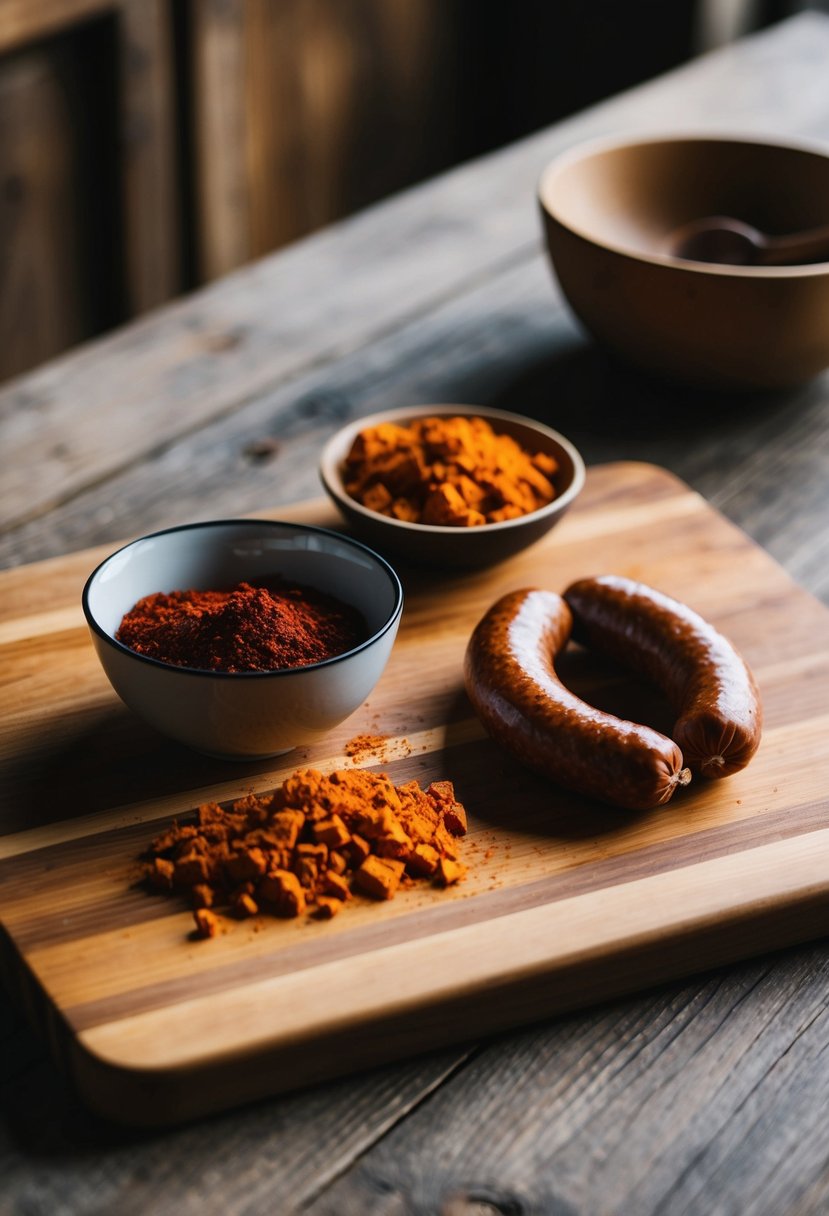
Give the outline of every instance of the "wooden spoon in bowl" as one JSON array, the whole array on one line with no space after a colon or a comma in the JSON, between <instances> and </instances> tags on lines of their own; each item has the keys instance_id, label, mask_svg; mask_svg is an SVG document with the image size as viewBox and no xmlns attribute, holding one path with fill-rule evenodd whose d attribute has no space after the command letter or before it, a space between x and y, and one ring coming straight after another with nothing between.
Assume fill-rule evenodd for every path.
<instances>
[{"instance_id":1,"label":"wooden spoon in bowl","mask_svg":"<svg viewBox=\"0 0 829 1216\"><path fill-rule=\"evenodd\" d=\"M674 231L667 240L666 251L676 258L720 264L770 266L791 265L829 260L829 225L779 237L772 237L737 219L723 216L710 216L693 221Z\"/></svg>"}]
</instances>

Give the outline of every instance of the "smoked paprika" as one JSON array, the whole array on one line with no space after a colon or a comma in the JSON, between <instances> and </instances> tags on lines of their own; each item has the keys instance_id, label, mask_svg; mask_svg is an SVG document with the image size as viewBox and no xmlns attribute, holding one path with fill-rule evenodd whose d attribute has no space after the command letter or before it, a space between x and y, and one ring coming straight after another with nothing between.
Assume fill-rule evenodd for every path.
<instances>
[{"instance_id":1,"label":"smoked paprika","mask_svg":"<svg viewBox=\"0 0 829 1216\"><path fill-rule=\"evenodd\" d=\"M230 590L181 590L144 596L124 617L115 638L139 654L176 666L223 672L258 672L307 666L344 653L366 639L368 630L358 610L314 589L292 584L261 586L242 583Z\"/></svg>"}]
</instances>

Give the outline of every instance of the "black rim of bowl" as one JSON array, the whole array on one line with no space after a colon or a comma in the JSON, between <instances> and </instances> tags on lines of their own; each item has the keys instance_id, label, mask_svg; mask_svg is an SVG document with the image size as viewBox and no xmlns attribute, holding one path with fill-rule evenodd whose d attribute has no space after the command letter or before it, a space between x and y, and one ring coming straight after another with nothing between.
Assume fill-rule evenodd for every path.
<instances>
[{"instance_id":1,"label":"black rim of bowl","mask_svg":"<svg viewBox=\"0 0 829 1216\"><path fill-rule=\"evenodd\" d=\"M233 680L284 677L331 666L355 655L371 646L390 630L401 615L403 606L403 588L397 573L386 559L362 542L331 529L279 520L222 519L175 526L138 537L117 549L96 566L87 579L82 592L82 607L89 628L116 651L158 669L199 677L218 678ZM196 668L167 663L138 652L120 642L99 625L92 612L89 603L89 590L100 572L120 554L138 544L170 534L230 526L239 527L290 529L297 532L325 536L364 553L372 559L387 576L394 592L394 606L384 625L363 642L347 651L312 664L264 671L229 672L219 670Z\"/></svg>"}]
</instances>

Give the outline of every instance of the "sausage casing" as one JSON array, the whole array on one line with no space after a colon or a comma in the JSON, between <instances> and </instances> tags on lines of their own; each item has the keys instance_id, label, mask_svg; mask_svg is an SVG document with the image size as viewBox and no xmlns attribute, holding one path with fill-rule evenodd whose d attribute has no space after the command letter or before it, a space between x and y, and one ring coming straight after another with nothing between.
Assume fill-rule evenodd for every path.
<instances>
[{"instance_id":1,"label":"sausage casing","mask_svg":"<svg viewBox=\"0 0 829 1216\"><path fill-rule=\"evenodd\" d=\"M540 590L521 590L506 595L490 608L473 631L465 655L465 683L470 700L489 733L520 760L557 783L581 793L631 810L646 810L668 802L678 784L685 784L691 778L677 745L654 729L617 718L586 703L564 686L555 672L555 658L567 644L573 623L570 610L560 595Z\"/></svg>"},{"instance_id":2,"label":"sausage casing","mask_svg":"<svg viewBox=\"0 0 829 1216\"><path fill-rule=\"evenodd\" d=\"M579 580L563 593L573 613L575 640L646 675L662 689L679 715L671 733L692 770L708 777L724 777L745 767L759 746L762 723L762 706L753 674L729 641L694 611L683 604L643 584L618 576L609 575Z\"/></svg>"}]
</instances>

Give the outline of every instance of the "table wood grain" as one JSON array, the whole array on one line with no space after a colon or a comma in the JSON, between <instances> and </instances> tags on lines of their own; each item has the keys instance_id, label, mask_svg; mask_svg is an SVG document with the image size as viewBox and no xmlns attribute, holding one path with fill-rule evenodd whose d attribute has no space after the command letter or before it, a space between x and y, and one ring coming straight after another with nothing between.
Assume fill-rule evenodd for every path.
<instances>
[{"instance_id":1,"label":"table wood grain","mask_svg":"<svg viewBox=\"0 0 829 1216\"><path fill-rule=\"evenodd\" d=\"M430 400L504 405L549 421L576 440L589 462L630 458L652 461L678 473L765 547L809 590L829 601L829 376L786 395L715 397L672 390L620 369L593 347L569 314L544 261L533 184L550 155L588 136L626 131L729 130L829 141L829 19L808 13L384 203L7 386L0 394L2 565L14 566L190 519L251 511L317 494L316 460L321 442L342 422L378 407ZM163 1135L118 1133L78 1107L20 1015L0 1001L0 1213L48 1214L176 1212L362 1214L617 1213L823 1213L829 1205L829 1139L824 1111L829 1069L829 950L819 942L514 1032L253 1106ZM3 688L7 697L25 698L25 687Z\"/></svg>"}]
</instances>

